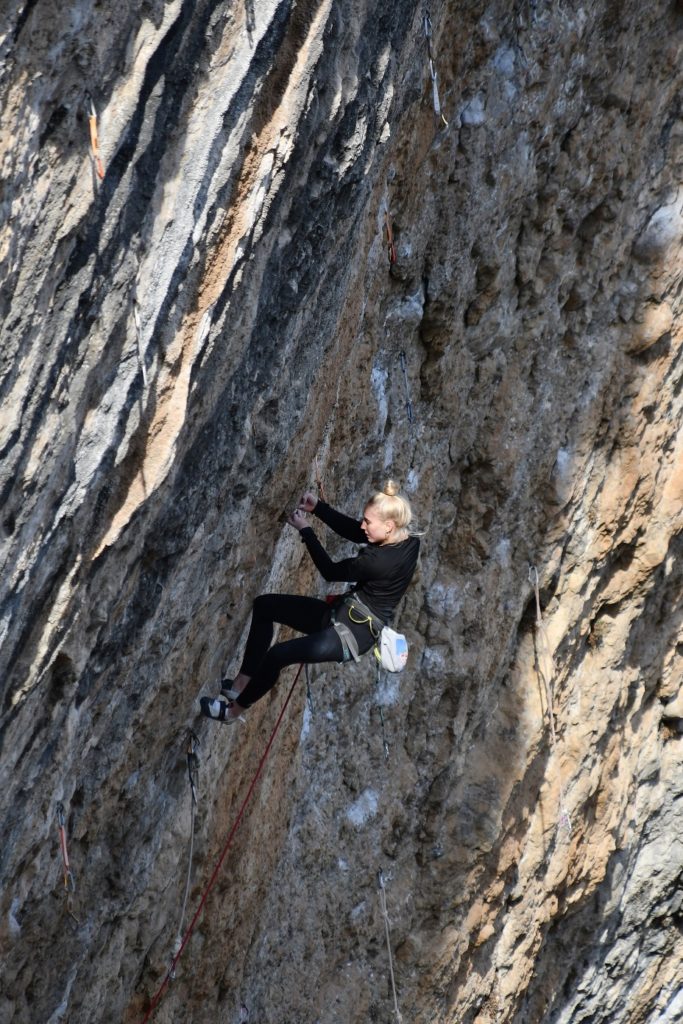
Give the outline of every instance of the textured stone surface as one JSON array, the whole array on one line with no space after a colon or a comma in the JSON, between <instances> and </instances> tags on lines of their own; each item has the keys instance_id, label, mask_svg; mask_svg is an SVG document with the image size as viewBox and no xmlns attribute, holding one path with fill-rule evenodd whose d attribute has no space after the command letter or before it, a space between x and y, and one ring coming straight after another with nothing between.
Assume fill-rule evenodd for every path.
<instances>
[{"instance_id":1,"label":"textured stone surface","mask_svg":"<svg viewBox=\"0 0 683 1024\"><path fill-rule=\"evenodd\" d=\"M7 5L0 36L2 177L0 390L2 785L0 1018L20 1022L141 1021L170 961L182 902L191 821L185 755L189 727L202 741L194 867L186 920L196 909L287 692L292 675L234 731L196 719L197 697L238 662L252 598L265 590L325 593L282 513L320 470L329 500L353 513L386 474L405 482L425 531L421 567L399 616L413 646L409 669L377 686L371 664L313 671L310 705L299 683L257 792L155 1018L161 1022L239 1021L241 1002L267 1024L344 1024L395 1019L376 872L385 877L398 998L404 1020L422 1022L660 1022L680 1020L683 676L681 309L683 210L680 104L683 15L676 5L446 3L431 11L440 97L448 128L435 119L420 4L355 0L119 3L112 8L35 0ZM63 801L76 891L67 916L55 811ZM96 112L103 180L89 157L91 103ZM398 261L389 266L384 231L385 209L392 214ZM532 565L538 569L545 631L536 631ZM542 672L553 686L554 745ZM349 550L318 528L334 554Z\"/></svg>"}]
</instances>

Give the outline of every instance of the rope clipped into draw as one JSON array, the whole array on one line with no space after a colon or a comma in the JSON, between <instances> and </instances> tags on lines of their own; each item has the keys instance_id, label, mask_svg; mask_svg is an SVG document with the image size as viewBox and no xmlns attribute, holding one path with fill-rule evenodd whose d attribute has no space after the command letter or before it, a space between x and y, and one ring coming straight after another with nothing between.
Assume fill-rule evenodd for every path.
<instances>
[{"instance_id":1,"label":"rope clipped into draw","mask_svg":"<svg viewBox=\"0 0 683 1024\"><path fill-rule=\"evenodd\" d=\"M537 664L539 673L544 685L548 710L552 751L557 770L559 797L559 822L569 836L572 829L571 820L567 809L559 759L554 719L553 697L552 693L553 661L548 638L541 612L539 580L538 572L535 566L530 566L529 571L529 580L533 587L536 607Z\"/></svg>"},{"instance_id":2,"label":"rope clipped into draw","mask_svg":"<svg viewBox=\"0 0 683 1024\"><path fill-rule=\"evenodd\" d=\"M74 877L71 870L68 852L66 829L66 815L63 803L61 801L56 804L56 812L59 836L60 850L62 858L63 870L63 880L65 896L65 901L67 913L78 926L80 923L73 910L73 899L76 889Z\"/></svg>"},{"instance_id":3,"label":"rope clipped into draw","mask_svg":"<svg viewBox=\"0 0 683 1024\"><path fill-rule=\"evenodd\" d=\"M392 217L387 205L384 211L384 220L386 235L387 254L390 266L397 262L397 250L394 237Z\"/></svg>"},{"instance_id":4,"label":"rope clipped into draw","mask_svg":"<svg viewBox=\"0 0 683 1024\"><path fill-rule=\"evenodd\" d=\"M432 45L433 29L430 15L428 10L426 10L423 17L423 29L427 44L428 59L429 71L432 83L432 93L434 113L440 120L446 129L448 126L448 122L443 114L440 101L438 89L438 75L436 67L436 63Z\"/></svg>"},{"instance_id":5,"label":"rope clipped into draw","mask_svg":"<svg viewBox=\"0 0 683 1024\"><path fill-rule=\"evenodd\" d=\"M393 964L390 933L390 922L388 912L385 885L382 871L378 870L378 886L380 905L382 916L384 920L385 934L387 946L389 962L390 979L394 1006L394 1014L398 1024L402 1024L402 1019L398 1003Z\"/></svg>"}]
</instances>

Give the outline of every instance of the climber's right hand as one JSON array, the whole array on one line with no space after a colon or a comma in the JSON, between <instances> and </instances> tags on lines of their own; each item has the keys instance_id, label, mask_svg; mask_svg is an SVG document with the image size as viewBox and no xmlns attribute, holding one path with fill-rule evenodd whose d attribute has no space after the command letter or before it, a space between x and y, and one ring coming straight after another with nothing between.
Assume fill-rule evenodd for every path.
<instances>
[{"instance_id":1,"label":"climber's right hand","mask_svg":"<svg viewBox=\"0 0 683 1024\"><path fill-rule=\"evenodd\" d=\"M313 512L317 504L318 500L314 494L310 492L307 492L302 495L298 507L299 511Z\"/></svg>"}]
</instances>

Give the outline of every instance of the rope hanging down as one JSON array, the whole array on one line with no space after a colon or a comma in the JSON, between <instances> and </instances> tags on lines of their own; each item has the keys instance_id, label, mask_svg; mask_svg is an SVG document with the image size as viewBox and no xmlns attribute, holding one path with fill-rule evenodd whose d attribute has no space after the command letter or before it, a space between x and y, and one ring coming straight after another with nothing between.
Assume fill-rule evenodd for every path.
<instances>
[{"instance_id":1,"label":"rope hanging down","mask_svg":"<svg viewBox=\"0 0 683 1024\"><path fill-rule=\"evenodd\" d=\"M390 924L387 907L386 893L382 871L378 870L378 882L380 905L381 911L384 921L387 946L389 960L390 978L392 990L394 1006L394 1013L396 1018L397 1024L402 1024L402 1020L398 1004L394 973L390 934Z\"/></svg>"},{"instance_id":2,"label":"rope hanging down","mask_svg":"<svg viewBox=\"0 0 683 1024\"><path fill-rule=\"evenodd\" d=\"M444 116L441 107L438 90L438 75L432 45L432 39L433 31L431 19L428 11L425 11L423 18L423 28L427 44L429 70L432 83L432 89L434 113L442 122L444 127L448 127L448 122Z\"/></svg>"},{"instance_id":3,"label":"rope hanging down","mask_svg":"<svg viewBox=\"0 0 683 1024\"><path fill-rule=\"evenodd\" d=\"M239 810L209 881L205 888L196 911L171 962L170 967L152 1000L142 1023L143 1024L150 1020L165 991L173 977L179 960L198 921L207 899L215 883L226 856L249 803L293 693L303 667L300 665L294 680L276 722L248 790Z\"/></svg>"},{"instance_id":4,"label":"rope hanging down","mask_svg":"<svg viewBox=\"0 0 683 1024\"><path fill-rule=\"evenodd\" d=\"M199 741L195 733L190 730L186 756L188 776L191 796L191 818L188 863L186 881L173 954L174 957L181 947L182 939L182 932L190 886L193 862L194 839L196 812L198 803L197 790L199 759L197 753ZM173 965L171 978L175 979L175 970Z\"/></svg>"},{"instance_id":5,"label":"rope hanging down","mask_svg":"<svg viewBox=\"0 0 683 1024\"><path fill-rule=\"evenodd\" d=\"M529 566L529 579L534 589L536 609L536 633L539 641L537 647L537 661L539 673L544 683L549 719L552 751L557 770L559 794L559 822L569 835L572 829L571 820L566 805L566 800L562 782L554 720L554 713L552 691L553 662L546 630L542 617L540 601L539 576L535 566Z\"/></svg>"}]
</instances>

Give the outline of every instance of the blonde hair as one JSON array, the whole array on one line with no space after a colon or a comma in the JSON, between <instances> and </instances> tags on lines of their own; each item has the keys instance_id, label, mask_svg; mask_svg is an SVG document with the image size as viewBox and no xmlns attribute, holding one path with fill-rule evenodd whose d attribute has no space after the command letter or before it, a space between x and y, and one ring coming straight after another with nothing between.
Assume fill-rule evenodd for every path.
<instances>
[{"instance_id":1,"label":"blonde hair","mask_svg":"<svg viewBox=\"0 0 683 1024\"><path fill-rule=\"evenodd\" d=\"M399 493L399 486L392 480L387 480L381 490L375 493L368 502L366 507L370 507L377 512L382 521L391 520L396 524L395 543L407 539L410 534L408 527L412 520L412 511L409 500L403 495Z\"/></svg>"}]
</instances>

